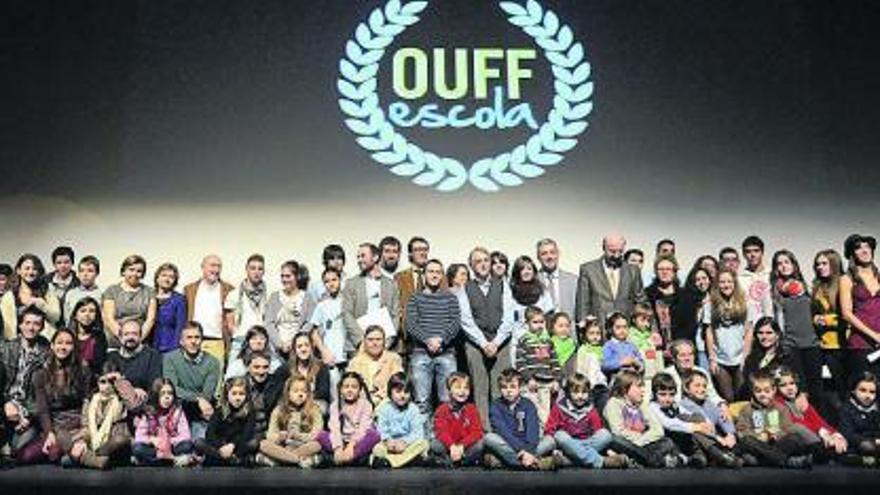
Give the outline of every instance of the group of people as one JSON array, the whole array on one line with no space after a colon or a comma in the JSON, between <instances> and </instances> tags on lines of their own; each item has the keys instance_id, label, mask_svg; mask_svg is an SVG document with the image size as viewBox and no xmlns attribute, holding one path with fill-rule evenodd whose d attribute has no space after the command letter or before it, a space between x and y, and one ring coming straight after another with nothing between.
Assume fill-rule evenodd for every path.
<instances>
[{"instance_id":1,"label":"group of people","mask_svg":"<svg viewBox=\"0 0 880 495\"><path fill-rule=\"evenodd\" d=\"M559 269L560 248L553 239L538 240L534 257L520 255L511 263L503 253L475 246L465 262L446 265L431 256L428 240L414 236L405 246L410 266L399 270L403 244L393 236L357 246L356 275L346 274L346 251L335 243L323 249L320 278L294 259L280 265L280 290L267 291L264 256L249 256L241 282L234 286L221 279L222 260L214 254L203 258L200 278L178 292L179 270L173 263L160 264L148 286L146 260L136 254L123 259L117 283L99 288L100 262L94 255L76 259L73 249L64 245L51 252L52 273L35 254L25 254L12 266L0 265L0 315L3 331L0 355L3 426L0 430L0 462L4 467L45 462L102 469L115 465L300 466L477 466L543 470L567 466L590 468L744 466L808 467L820 461L871 467L880 463L880 410L876 402L880 349L880 275L874 260L875 238L856 234L845 239L843 257L831 248L815 254L810 284L792 251L778 250L766 265L763 240L749 235L740 246L697 258L687 273L680 266L672 239L657 242L651 273L642 273L646 254L615 234L602 239L603 256L581 265L579 275Z\"/></svg>"}]
</instances>

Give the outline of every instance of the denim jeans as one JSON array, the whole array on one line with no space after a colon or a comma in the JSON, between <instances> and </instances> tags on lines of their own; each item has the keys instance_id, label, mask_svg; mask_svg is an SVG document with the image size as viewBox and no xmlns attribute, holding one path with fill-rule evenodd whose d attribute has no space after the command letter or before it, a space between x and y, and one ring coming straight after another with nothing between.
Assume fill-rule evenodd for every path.
<instances>
[{"instance_id":1,"label":"denim jeans","mask_svg":"<svg viewBox=\"0 0 880 495\"><path fill-rule=\"evenodd\" d=\"M516 467L520 466L520 462L518 458L517 453L501 436L495 433L487 433L484 438L484 446L485 452L495 455L506 467Z\"/></svg>"},{"instance_id":2,"label":"denim jeans","mask_svg":"<svg viewBox=\"0 0 880 495\"><path fill-rule=\"evenodd\" d=\"M589 466L595 468L601 468L603 464L603 459L600 453L611 443L612 437L611 433L607 430L603 428L594 433L592 436L586 439L578 439L571 437L566 431L557 431L554 436L558 449L562 451L574 464L582 466Z\"/></svg>"},{"instance_id":3,"label":"denim jeans","mask_svg":"<svg viewBox=\"0 0 880 495\"><path fill-rule=\"evenodd\" d=\"M449 398L445 380L458 369L454 352L450 349L436 356L432 356L420 349L415 349L410 356L410 373L414 388L414 401L426 419L430 419L433 409L431 404L432 386L436 386L439 402L448 402Z\"/></svg>"}]
</instances>

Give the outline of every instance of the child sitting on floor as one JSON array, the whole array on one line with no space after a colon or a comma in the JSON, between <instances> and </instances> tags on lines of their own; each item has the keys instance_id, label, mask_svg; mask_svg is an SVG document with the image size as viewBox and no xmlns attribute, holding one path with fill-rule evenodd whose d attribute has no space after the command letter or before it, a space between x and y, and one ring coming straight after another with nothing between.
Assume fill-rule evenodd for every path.
<instances>
[{"instance_id":1,"label":"child sitting on floor","mask_svg":"<svg viewBox=\"0 0 880 495\"><path fill-rule=\"evenodd\" d=\"M387 400L379 406L376 415L377 428L382 440L372 449L373 454L372 467L385 467L400 468L425 457L429 447L429 443L425 436L425 418L418 408L412 401L412 384L405 373L400 372L391 376L388 382Z\"/></svg>"},{"instance_id":2,"label":"child sitting on floor","mask_svg":"<svg viewBox=\"0 0 880 495\"><path fill-rule=\"evenodd\" d=\"M454 372L448 377L446 385L449 392L450 401L439 406L434 415L434 429L435 437L431 443L431 452L440 462L443 466L448 467L459 465L471 466L478 463L483 453L483 431L478 410L473 402L468 402L471 393L469 376L461 372Z\"/></svg>"},{"instance_id":3,"label":"child sitting on floor","mask_svg":"<svg viewBox=\"0 0 880 495\"><path fill-rule=\"evenodd\" d=\"M168 378L160 378L155 381L149 397L145 413L135 420L136 430L132 453L135 464L149 466L167 464L174 464L178 466L189 466L192 462L193 445L188 420L178 402L174 385Z\"/></svg>"},{"instance_id":4,"label":"child sitting on floor","mask_svg":"<svg viewBox=\"0 0 880 495\"><path fill-rule=\"evenodd\" d=\"M785 366L781 366L776 369L774 374L778 391L776 400L793 424L798 425L807 430L822 442L824 452L829 455L841 455L847 452L848 445L845 437L825 421L804 395L799 393L798 376L793 370Z\"/></svg>"},{"instance_id":5,"label":"child sitting on floor","mask_svg":"<svg viewBox=\"0 0 880 495\"><path fill-rule=\"evenodd\" d=\"M321 446L316 439L323 429L324 423L321 408L314 400L310 382L306 376L297 375L288 379L284 388L287 399L281 399L272 412L269 421L266 438L260 442L260 451L256 459L259 464L271 466L278 464L299 466L303 468L311 468L320 463L318 455L321 451Z\"/></svg>"},{"instance_id":6,"label":"child sitting on floor","mask_svg":"<svg viewBox=\"0 0 880 495\"><path fill-rule=\"evenodd\" d=\"M331 405L329 425L329 431L324 431L317 437L325 454L332 454L334 465L341 466L366 463L372 450L382 440L373 423L373 407L367 387L360 375L352 371L346 371L340 379L338 394L339 400Z\"/></svg>"},{"instance_id":7,"label":"child sitting on floor","mask_svg":"<svg viewBox=\"0 0 880 495\"><path fill-rule=\"evenodd\" d=\"M706 421L714 427L712 434L695 433L694 438L711 463L727 468L738 469L743 466L743 461L736 453L736 430L732 421L718 404L709 397L710 384L706 375L696 370L685 370L681 377L683 390L680 405L681 410L700 420Z\"/></svg>"},{"instance_id":8,"label":"child sitting on floor","mask_svg":"<svg viewBox=\"0 0 880 495\"><path fill-rule=\"evenodd\" d=\"M253 457L257 450L258 444L256 436L256 421L254 412L249 401L247 379L243 377L234 377L225 382L222 405L213 414L208 424L205 439L195 439L195 446L198 453L203 456L205 466L250 466L253 462Z\"/></svg>"},{"instance_id":9,"label":"child sitting on floor","mask_svg":"<svg viewBox=\"0 0 880 495\"><path fill-rule=\"evenodd\" d=\"M633 370L640 374L644 371L644 365L641 354L634 344L629 339L629 319L621 313L615 312L609 316L606 323L609 339L603 346L602 371L609 376L613 375L622 369Z\"/></svg>"},{"instance_id":10,"label":"child sitting on floor","mask_svg":"<svg viewBox=\"0 0 880 495\"><path fill-rule=\"evenodd\" d=\"M863 465L873 467L878 465L878 455L880 455L880 408L877 403L877 378L873 373L865 372L854 378L854 385L849 399L840 412L840 430L847 440L849 451L861 457Z\"/></svg>"}]
</instances>

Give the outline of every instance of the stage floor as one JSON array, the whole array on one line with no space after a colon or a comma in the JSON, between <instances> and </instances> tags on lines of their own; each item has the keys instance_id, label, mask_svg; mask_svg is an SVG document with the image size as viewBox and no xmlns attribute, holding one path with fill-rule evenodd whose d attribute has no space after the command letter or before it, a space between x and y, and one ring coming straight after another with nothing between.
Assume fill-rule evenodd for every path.
<instances>
[{"instance_id":1,"label":"stage floor","mask_svg":"<svg viewBox=\"0 0 880 495\"><path fill-rule=\"evenodd\" d=\"M363 468L303 470L278 468L268 469L198 468L188 469L156 468L120 468L105 472L66 470L52 466L18 468L0 472L0 493L28 495L35 494L55 495L113 493L117 495L143 493L218 495L225 494L243 495L242 490L253 488L262 494L272 492L301 495L309 493L324 494L333 492L366 494L385 493L406 493L460 495L471 493L548 493L563 494L562 490L587 490L591 493L629 493L694 495L709 490L711 495L726 493L749 495L745 490L753 489L770 494L796 493L800 495L844 490L847 494L880 492L880 469L861 469L823 466L807 471L755 468L733 471L715 469L697 470L654 470L592 471L568 469L550 473L493 471L477 469L443 470L414 468L395 471Z\"/></svg>"}]
</instances>

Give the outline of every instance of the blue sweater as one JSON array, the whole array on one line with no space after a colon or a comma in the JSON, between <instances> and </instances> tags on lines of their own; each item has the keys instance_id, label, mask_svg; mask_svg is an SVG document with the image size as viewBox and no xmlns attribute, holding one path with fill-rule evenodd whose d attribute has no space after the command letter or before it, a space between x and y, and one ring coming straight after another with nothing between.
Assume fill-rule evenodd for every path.
<instances>
[{"instance_id":1,"label":"blue sweater","mask_svg":"<svg viewBox=\"0 0 880 495\"><path fill-rule=\"evenodd\" d=\"M612 338L604 344L603 349L602 371L606 373L613 373L619 370L622 366L621 361L626 357L631 357L643 364L641 354L633 343L629 341L619 341Z\"/></svg>"},{"instance_id":2,"label":"blue sweater","mask_svg":"<svg viewBox=\"0 0 880 495\"><path fill-rule=\"evenodd\" d=\"M503 438L515 452L524 451L534 454L538 445L540 425L535 405L529 400L524 398L520 398L512 405L501 399L494 401L491 406L489 414L491 427L494 432Z\"/></svg>"},{"instance_id":3,"label":"blue sweater","mask_svg":"<svg viewBox=\"0 0 880 495\"><path fill-rule=\"evenodd\" d=\"M407 445L414 442L425 438L425 418L416 405L411 402L403 409L398 408L392 401L388 400L381 404L376 414L377 428L383 441L390 440L403 440Z\"/></svg>"}]
</instances>

